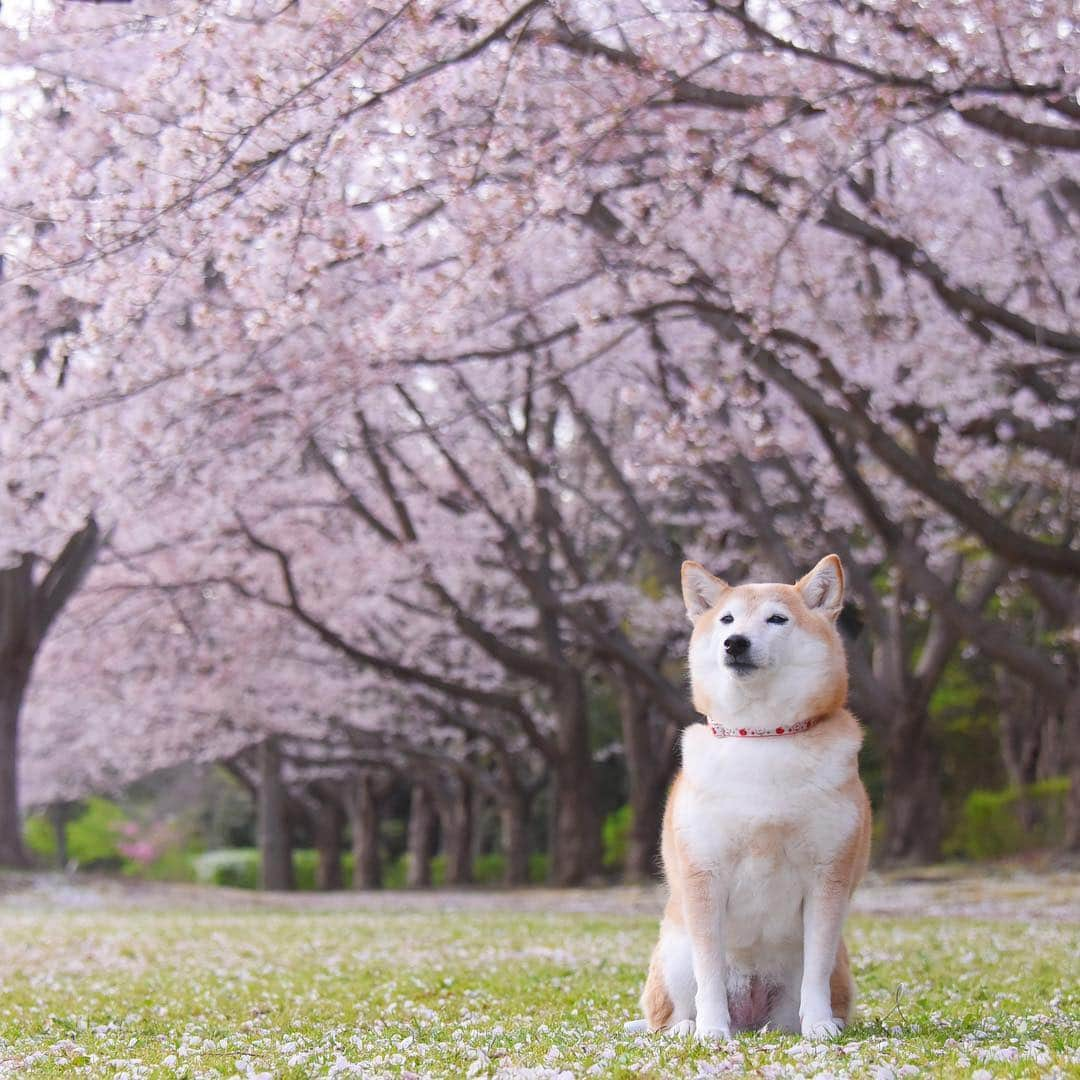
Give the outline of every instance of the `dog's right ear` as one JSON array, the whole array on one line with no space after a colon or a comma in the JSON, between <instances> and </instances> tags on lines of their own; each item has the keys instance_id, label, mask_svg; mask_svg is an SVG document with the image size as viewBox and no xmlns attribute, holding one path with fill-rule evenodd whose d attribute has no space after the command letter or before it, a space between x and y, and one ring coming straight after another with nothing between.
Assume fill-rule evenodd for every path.
<instances>
[{"instance_id":1,"label":"dog's right ear","mask_svg":"<svg viewBox=\"0 0 1080 1080\"><path fill-rule=\"evenodd\" d=\"M681 568L682 591L688 617L693 622L717 603L722 595L730 588L727 583L709 573L701 564L693 561L685 561Z\"/></svg>"}]
</instances>

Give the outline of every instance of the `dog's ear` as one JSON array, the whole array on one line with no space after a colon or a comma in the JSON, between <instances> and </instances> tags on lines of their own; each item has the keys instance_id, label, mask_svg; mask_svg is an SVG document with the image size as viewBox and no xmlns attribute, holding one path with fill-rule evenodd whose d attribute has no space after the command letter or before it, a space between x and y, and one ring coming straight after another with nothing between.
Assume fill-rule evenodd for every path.
<instances>
[{"instance_id":1,"label":"dog's ear","mask_svg":"<svg viewBox=\"0 0 1080 1080\"><path fill-rule=\"evenodd\" d=\"M844 572L840 559L833 553L822 559L812 570L796 583L795 587L800 593L807 607L813 610L819 610L830 618L836 620L843 606Z\"/></svg>"},{"instance_id":2,"label":"dog's ear","mask_svg":"<svg viewBox=\"0 0 1080 1080\"><path fill-rule=\"evenodd\" d=\"M730 588L725 582L709 573L700 563L686 560L682 565L681 572L682 591L688 617L693 622L717 603L719 598Z\"/></svg>"}]
</instances>

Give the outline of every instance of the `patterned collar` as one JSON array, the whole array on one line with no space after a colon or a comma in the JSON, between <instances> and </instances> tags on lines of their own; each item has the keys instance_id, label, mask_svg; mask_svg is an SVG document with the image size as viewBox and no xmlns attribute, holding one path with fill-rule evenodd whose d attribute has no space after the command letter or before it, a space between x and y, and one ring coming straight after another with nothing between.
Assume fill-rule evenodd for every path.
<instances>
[{"instance_id":1,"label":"patterned collar","mask_svg":"<svg viewBox=\"0 0 1080 1080\"><path fill-rule=\"evenodd\" d=\"M780 725L773 728L735 728L727 727L707 718L706 722L713 735L720 738L735 737L760 738L802 733L808 730L827 718L826 714L822 714L787 725Z\"/></svg>"}]
</instances>

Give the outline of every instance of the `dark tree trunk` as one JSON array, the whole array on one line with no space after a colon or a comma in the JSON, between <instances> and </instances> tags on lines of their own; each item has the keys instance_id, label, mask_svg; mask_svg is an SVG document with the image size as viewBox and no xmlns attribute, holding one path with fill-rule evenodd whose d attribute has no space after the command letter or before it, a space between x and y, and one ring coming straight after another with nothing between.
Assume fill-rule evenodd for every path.
<instances>
[{"instance_id":1,"label":"dark tree trunk","mask_svg":"<svg viewBox=\"0 0 1080 1080\"><path fill-rule=\"evenodd\" d=\"M926 863L936 861L940 855L941 829L941 784L937 753L929 732L929 717L925 710L908 710L897 713L886 752L884 786L885 829L884 856L887 861L898 863Z\"/></svg>"},{"instance_id":2,"label":"dark tree trunk","mask_svg":"<svg viewBox=\"0 0 1080 1080\"><path fill-rule=\"evenodd\" d=\"M659 843L666 791L674 766L670 753L657 747L665 732L653 730L648 699L635 685L623 683L619 687L619 709L628 782L631 823L624 875L628 881L645 881L659 874Z\"/></svg>"},{"instance_id":3,"label":"dark tree trunk","mask_svg":"<svg viewBox=\"0 0 1080 1080\"><path fill-rule=\"evenodd\" d=\"M499 812L501 832L500 841L505 864L504 883L509 886L520 886L528 883L529 875L528 800L520 790L513 790L505 793L500 799Z\"/></svg>"},{"instance_id":4,"label":"dark tree trunk","mask_svg":"<svg viewBox=\"0 0 1080 1080\"><path fill-rule=\"evenodd\" d=\"M5 659L0 671L0 866L27 866L27 858L22 844L18 794L18 719L29 675L29 662L22 658Z\"/></svg>"},{"instance_id":5,"label":"dark tree trunk","mask_svg":"<svg viewBox=\"0 0 1080 1080\"><path fill-rule=\"evenodd\" d=\"M1071 854L1080 854L1080 685L1073 688L1065 707L1063 721L1063 739L1065 746L1065 751L1067 774L1070 784L1066 798L1064 832L1064 849Z\"/></svg>"},{"instance_id":6,"label":"dark tree trunk","mask_svg":"<svg viewBox=\"0 0 1080 1080\"><path fill-rule=\"evenodd\" d=\"M479 785L468 785L470 796L470 819L472 823L471 834L470 859L470 866L474 867L479 859L484 853L486 847L485 842L489 824L488 805L488 799Z\"/></svg>"},{"instance_id":7,"label":"dark tree trunk","mask_svg":"<svg viewBox=\"0 0 1080 1080\"><path fill-rule=\"evenodd\" d=\"M35 555L25 554L16 565L0 570L0 865L24 866L27 860L22 845L17 783L19 714L37 652L50 627L80 583L96 556L99 540L98 526L91 517L81 531L74 533L39 582L34 582Z\"/></svg>"},{"instance_id":8,"label":"dark tree trunk","mask_svg":"<svg viewBox=\"0 0 1080 1080\"><path fill-rule=\"evenodd\" d=\"M650 783L642 783L630 790L631 824L625 871L626 880L632 882L643 882L658 877L660 873L659 845L667 788L667 777L653 776Z\"/></svg>"},{"instance_id":9,"label":"dark tree trunk","mask_svg":"<svg viewBox=\"0 0 1080 1080\"><path fill-rule=\"evenodd\" d=\"M294 887L291 838L287 795L281 773L281 755L276 740L268 738L258 748L257 822L260 854L260 889L277 891L288 890Z\"/></svg>"},{"instance_id":10,"label":"dark tree trunk","mask_svg":"<svg viewBox=\"0 0 1080 1080\"><path fill-rule=\"evenodd\" d=\"M552 815L554 823L552 861L551 871L553 883L559 886L581 885L599 876L601 869L600 825L593 798L591 769L577 757L559 761L554 771Z\"/></svg>"},{"instance_id":11,"label":"dark tree trunk","mask_svg":"<svg viewBox=\"0 0 1080 1080\"><path fill-rule=\"evenodd\" d=\"M69 802L55 803L50 809L50 815L55 837L57 865L59 870L65 870L68 863L68 849L67 826L74 814L75 804Z\"/></svg>"},{"instance_id":12,"label":"dark tree trunk","mask_svg":"<svg viewBox=\"0 0 1080 1080\"><path fill-rule=\"evenodd\" d=\"M316 801L312 817L314 845L317 853L316 888L321 891L334 891L343 888L342 865L342 848L344 833L344 816L338 801L327 792L319 791L315 797Z\"/></svg>"},{"instance_id":13,"label":"dark tree trunk","mask_svg":"<svg viewBox=\"0 0 1080 1080\"><path fill-rule=\"evenodd\" d=\"M347 788L346 803L348 812L354 865L352 888L361 890L376 889L381 886L381 866L378 829L379 819L373 779L369 776L361 775Z\"/></svg>"},{"instance_id":14,"label":"dark tree trunk","mask_svg":"<svg viewBox=\"0 0 1080 1080\"><path fill-rule=\"evenodd\" d=\"M472 816L472 806L469 786L457 779L448 788L444 798L440 801L439 814L442 853L446 863L445 884L458 886L468 884L472 881L472 838L474 823Z\"/></svg>"},{"instance_id":15,"label":"dark tree trunk","mask_svg":"<svg viewBox=\"0 0 1080 1080\"><path fill-rule=\"evenodd\" d=\"M411 888L425 888L431 886L431 859L434 854L436 821L431 797L423 785L413 784L411 794L407 839L407 870L406 885Z\"/></svg>"},{"instance_id":16,"label":"dark tree trunk","mask_svg":"<svg viewBox=\"0 0 1080 1080\"><path fill-rule=\"evenodd\" d=\"M1049 708L1037 689L1006 672L1000 672L998 677L999 727L1002 758L1010 781L1019 791L1017 811L1022 828L1029 832L1039 824L1039 807L1026 795L1025 788L1037 780Z\"/></svg>"},{"instance_id":17,"label":"dark tree trunk","mask_svg":"<svg viewBox=\"0 0 1080 1080\"><path fill-rule=\"evenodd\" d=\"M588 735L588 709L584 684L578 672L564 678L558 690L556 704L559 727L559 754L552 764L553 778L552 807L552 881L559 886L579 885L598 877L602 870L600 819L595 804L594 781Z\"/></svg>"}]
</instances>

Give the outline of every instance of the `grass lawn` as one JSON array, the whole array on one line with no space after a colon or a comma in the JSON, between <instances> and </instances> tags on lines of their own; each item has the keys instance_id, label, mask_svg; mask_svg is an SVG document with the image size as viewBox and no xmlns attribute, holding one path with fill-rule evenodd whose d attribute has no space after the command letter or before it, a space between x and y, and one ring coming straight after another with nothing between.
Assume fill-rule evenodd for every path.
<instances>
[{"instance_id":1,"label":"grass lawn","mask_svg":"<svg viewBox=\"0 0 1080 1080\"><path fill-rule=\"evenodd\" d=\"M379 910L260 906L194 907L181 893L176 904L93 908L0 907L0 1077L316 1076L691 1077L745 1072L766 1077L1080 1076L1080 925L1043 919L1015 922L857 916L848 929L861 1000L857 1022L834 1043L818 1044L766 1032L712 1048L659 1037L624 1035L622 1022L636 1015L636 1001L657 921L639 913L544 911L476 907L452 912L395 909L384 900Z\"/></svg>"}]
</instances>

